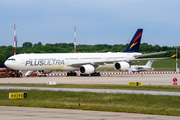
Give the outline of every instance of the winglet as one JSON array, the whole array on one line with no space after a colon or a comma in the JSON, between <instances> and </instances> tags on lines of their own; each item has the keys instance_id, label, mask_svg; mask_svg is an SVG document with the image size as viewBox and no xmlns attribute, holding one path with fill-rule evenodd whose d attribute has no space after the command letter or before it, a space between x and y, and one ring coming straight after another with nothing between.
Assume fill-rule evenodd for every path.
<instances>
[{"instance_id":1,"label":"winglet","mask_svg":"<svg viewBox=\"0 0 180 120\"><path fill-rule=\"evenodd\" d=\"M127 48L122 52L138 52L139 50L139 48L141 40L143 29L138 29L135 34Z\"/></svg>"},{"instance_id":2,"label":"winglet","mask_svg":"<svg viewBox=\"0 0 180 120\"><path fill-rule=\"evenodd\" d=\"M170 57L171 58L173 58L177 55L175 54Z\"/></svg>"}]
</instances>

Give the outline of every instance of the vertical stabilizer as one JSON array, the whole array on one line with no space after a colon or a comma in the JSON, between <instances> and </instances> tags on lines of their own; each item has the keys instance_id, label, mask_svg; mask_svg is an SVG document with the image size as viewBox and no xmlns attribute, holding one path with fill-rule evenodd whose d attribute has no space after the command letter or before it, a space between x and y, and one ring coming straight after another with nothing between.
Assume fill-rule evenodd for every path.
<instances>
[{"instance_id":1,"label":"vertical stabilizer","mask_svg":"<svg viewBox=\"0 0 180 120\"><path fill-rule=\"evenodd\" d=\"M147 66L151 67L151 66L153 62L153 60L149 60L146 64L145 66Z\"/></svg>"},{"instance_id":2,"label":"vertical stabilizer","mask_svg":"<svg viewBox=\"0 0 180 120\"><path fill-rule=\"evenodd\" d=\"M143 29L138 29L135 34L131 41L130 42L128 46L123 52L138 52L139 50L139 48L141 40Z\"/></svg>"}]
</instances>

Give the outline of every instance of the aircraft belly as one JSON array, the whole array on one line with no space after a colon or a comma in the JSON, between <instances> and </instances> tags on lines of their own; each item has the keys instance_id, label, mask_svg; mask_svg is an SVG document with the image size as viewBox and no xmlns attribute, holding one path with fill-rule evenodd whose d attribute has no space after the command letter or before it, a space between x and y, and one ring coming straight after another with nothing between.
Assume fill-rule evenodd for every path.
<instances>
[{"instance_id":1,"label":"aircraft belly","mask_svg":"<svg viewBox=\"0 0 180 120\"><path fill-rule=\"evenodd\" d=\"M61 70L62 69L64 65L50 65L52 66L48 65L46 66L27 66L21 67L21 70Z\"/></svg>"},{"instance_id":2,"label":"aircraft belly","mask_svg":"<svg viewBox=\"0 0 180 120\"><path fill-rule=\"evenodd\" d=\"M107 64L105 65L101 65L97 67L99 68L114 68L114 64Z\"/></svg>"},{"instance_id":3,"label":"aircraft belly","mask_svg":"<svg viewBox=\"0 0 180 120\"><path fill-rule=\"evenodd\" d=\"M63 67L59 70L68 71L78 71L79 69L80 68L76 67L65 66Z\"/></svg>"}]
</instances>

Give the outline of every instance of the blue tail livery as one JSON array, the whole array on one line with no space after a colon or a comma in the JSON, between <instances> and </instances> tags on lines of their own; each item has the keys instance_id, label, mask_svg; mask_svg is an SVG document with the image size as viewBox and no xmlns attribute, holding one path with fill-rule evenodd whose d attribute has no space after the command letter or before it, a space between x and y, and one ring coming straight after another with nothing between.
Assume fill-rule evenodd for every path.
<instances>
[{"instance_id":1,"label":"blue tail livery","mask_svg":"<svg viewBox=\"0 0 180 120\"><path fill-rule=\"evenodd\" d=\"M140 41L141 43L141 38L143 30L144 29L138 29L135 34L131 41L130 42L128 46L123 52L138 52L139 51Z\"/></svg>"}]
</instances>

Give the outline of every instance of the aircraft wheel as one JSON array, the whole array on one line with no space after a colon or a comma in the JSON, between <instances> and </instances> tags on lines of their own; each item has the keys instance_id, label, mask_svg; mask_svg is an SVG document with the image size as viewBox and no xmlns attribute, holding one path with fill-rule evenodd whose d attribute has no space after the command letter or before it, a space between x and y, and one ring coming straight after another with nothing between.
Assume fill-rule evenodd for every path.
<instances>
[{"instance_id":1,"label":"aircraft wheel","mask_svg":"<svg viewBox=\"0 0 180 120\"><path fill-rule=\"evenodd\" d=\"M94 73L91 73L91 76L94 76Z\"/></svg>"},{"instance_id":2,"label":"aircraft wheel","mask_svg":"<svg viewBox=\"0 0 180 120\"><path fill-rule=\"evenodd\" d=\"M70 76L68 71L67 76Z\"/></svg>"},{"instance_id":3,"label":"aircraft wheel","mask_svg":"<svg viewBox=\"0 0 180 120\"><path fill-rule=\"evenodd\" d=\"M21 79L21 74L19 73L18 72L17 77L20 77Z\"/></svg>"},{"instance_id":4,"label":"aircraft wheel","mask_svg":"<svg viewBox=\"0 0 180 120\"><path fill-rule=\"evenodd\" d=\"M17 77L21 78L23 76L19 73Z\"/></svg>"},{"instance_id":5,"label":"aircraft wheel","mask_svg":"<svg viewBox=\"0 0 180 120\"><path fill-rule=\"evenodd\" d=\"M77 73L75 72L74 71L73 76L77 76Z\"/></svg>"},{"instance_id":6,"label":"aircraft wheel","mask_svg":"<svg viewBox=\"0 0 180 120\"><path fill-rule=\"evenodd\" d=\"M98 71L97 76L101 76L100 71L99 73Z\"/></svg>"},{"instance_id":7,"label":"aircraft wheel","mask_svg":"<svg viewBox=\"0 0 180 120\"><path fill-rule=\"evenodd\" d=\"M96 73L95 71L94 76L97 76L97 72Z\"/></svg>"}]
</instances>

